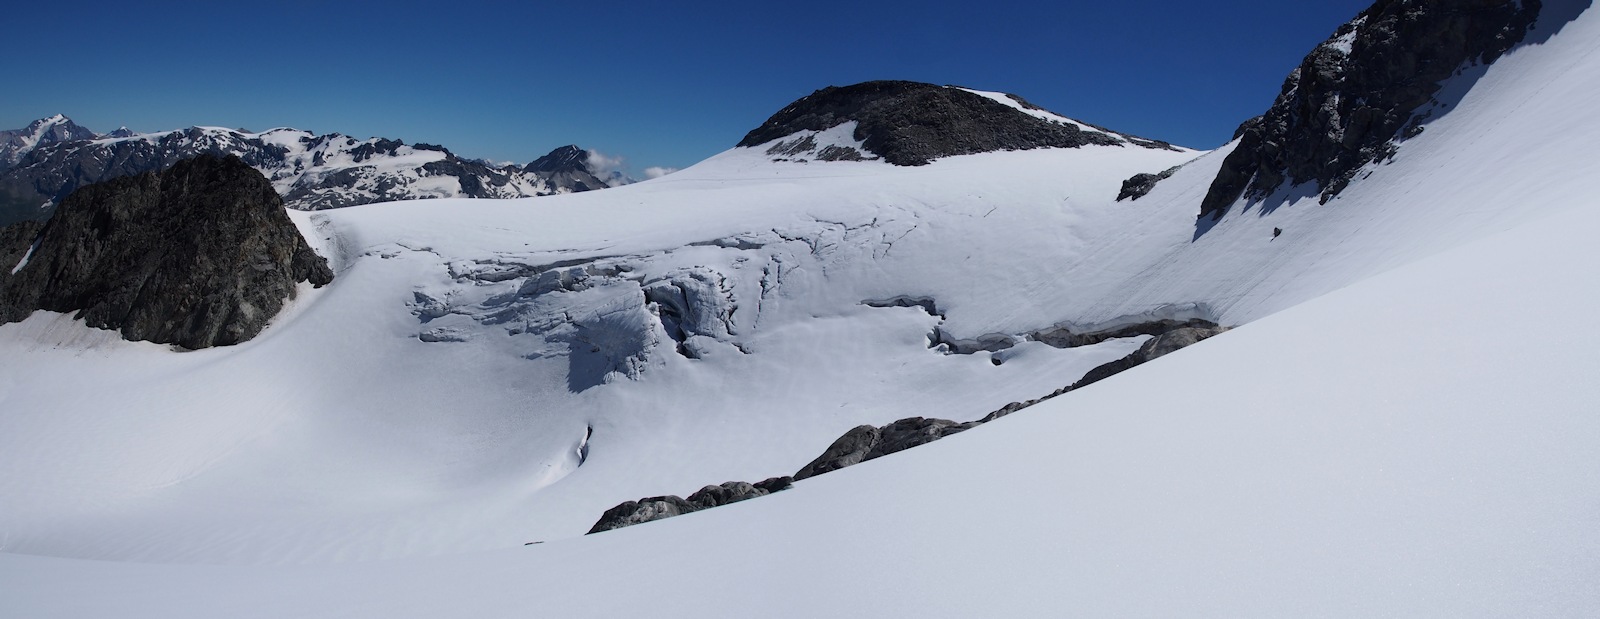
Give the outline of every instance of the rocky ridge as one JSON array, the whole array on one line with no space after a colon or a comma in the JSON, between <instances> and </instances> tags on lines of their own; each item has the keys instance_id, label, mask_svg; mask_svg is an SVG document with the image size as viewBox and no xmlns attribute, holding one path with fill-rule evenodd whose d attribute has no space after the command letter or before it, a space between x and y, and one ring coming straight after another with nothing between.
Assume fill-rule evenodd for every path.
<instances>
[{"instance_id":1,"label":"rocky ridge","mask_svg":"<svg viewBox=\"0 0 1600 619\"><path fill-rule=\"evenodd\" d=\"M168 170L123 177L81 188L66 198L47 223L23 222L0 230L0 251L8 261L22 253L9 271L0 271L0 322L21 321L37 310L72 312L91 327L118 330L125 339L174 344L190 350L243 342L256 336L296 292L298 282L326 285L334 278L324 258L315 254L285 213L282 200L265 177L238 158L203 156L177 163Z\"/></svg>"},{"instance_id":2,"label":"rocky ridge","mask_svg":"<svg viewBox=\"0 0 1600 619\"><path fill-rule=\"evenodd\" d=\"M601 532L681 515L762 496L789 488L792 482L790 477L776 477L752 484L745 482L726 482L720 485L709 485L692 494L686 499L673 495L643 498L637 501L627 501L606 511L598 522L589 530L589 534Z\"/></svg>"},{"instance_id":3,"label":"rocky ridge","mask_svg":"<svg viewBox=\"0 0 1600 619\"><path fill-rule=\"evenodd\" d=\"M500 165L460 157L440 146L379 138L361 140L335 133L322 135L287 128L255 133L243 130L202 127L138 135L124 129L101 137L82 128L69 139L47 140L18 153L13 164L0 166L0 224L48 217L52 207L78 187L118 177L164 169L182 160L202 155L237 156L267 177L290 209L321 210L384 201L450 197L517 198L600 189L629 182L623 175L592 170L587 152L575 146L564 146L526 166ZM57 126L77 126L64 119Z\"/></svg>"},{"instance_id":4,"label":"rocky ridge","mask_svg":"<svg viewBox=\"0 0 1600 619\"><path fill-rule=\"evenodd\" d=\"M1476 64L1490 64L1522 41L1540 14L1541 0L1379 0L1310 53L1285 81L1280 95L1265 114L1245 122L1236 132L1237 148L1228 155L1202 204L1200 216L1218 218L1239 198L1264 199L1284 185L1314 184L1324 203L1342 190L1362 166L1391 157L1401 140L1423 131L1423 122L1446 104L1435 99L1443 81Z\"/></svg>"}]
</instances>

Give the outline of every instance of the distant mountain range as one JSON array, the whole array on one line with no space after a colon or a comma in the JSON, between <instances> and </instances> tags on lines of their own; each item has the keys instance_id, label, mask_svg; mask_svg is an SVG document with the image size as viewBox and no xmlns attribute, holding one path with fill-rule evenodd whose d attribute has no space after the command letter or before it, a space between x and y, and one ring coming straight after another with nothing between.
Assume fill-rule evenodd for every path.
<instances>
[{"instance_id":1,"label":"distant mountain range","mask_svg":"<svg viewBox=\"0 0 1600 619\"><path fill-rule=\"evenodd\" d=\"M319 210L386 201L449 197L516 198L594 190L632 182L620 173L596 169L590 162L589 152L574 145L560 147L524 166L499 164L457 156L441 146L380 138L362 140L336 133L321 135L285 127L257 133L239 129L200 127L140 134L124 128L105 134L95 133L60 114L32 122L22 129L0 131L0 225L48 217L55 205L78 187L108 179L162 169L198 155L236 155L267 176L290 209Z\"/></svg>"}]
</instances>

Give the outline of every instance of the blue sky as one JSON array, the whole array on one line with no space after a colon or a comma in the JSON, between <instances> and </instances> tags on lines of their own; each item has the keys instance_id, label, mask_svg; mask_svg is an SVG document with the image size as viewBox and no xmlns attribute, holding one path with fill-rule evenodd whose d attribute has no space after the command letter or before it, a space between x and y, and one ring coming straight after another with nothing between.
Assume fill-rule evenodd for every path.
<instances>
[{"instance_id":1,"label":"blue sky","mask_svg":"<svg viewBox=\"0 0 1600 619\"><path fill-rule=\"evenodd\" d=\"M1266 109L1290 69L1318 42L1367 6L1371 0L1263 0L1075 2L808 2L490 3L433 1L356 4L285 2L272 4L79 2L69 14L53 3L14 3L6 9L7 51L0 56L8 91L0 100L0 128L17 128L36 118L61 112L102 133L123 125L145 132L202 124L263 130L277 126L441 144L464 156L524 162L568 142L623 157L635 174L647 166L683 167L729 147L786 104L821 87L877 79L905 79L1013 92L1056 112L1118 130L1205 149L1227 141L1237 123Z\"/></svg>"}]
</instances>

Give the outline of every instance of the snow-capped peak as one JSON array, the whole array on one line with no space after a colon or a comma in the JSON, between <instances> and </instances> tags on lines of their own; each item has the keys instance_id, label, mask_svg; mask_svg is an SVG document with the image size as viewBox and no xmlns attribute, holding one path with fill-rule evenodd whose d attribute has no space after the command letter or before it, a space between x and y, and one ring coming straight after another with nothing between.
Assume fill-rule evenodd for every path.
<instances>
[{"instance_id":1,"label":"snow-capped peak","mask_svg":"<svg viewBox=\"0 0 1600 619\"><path fill-rule=\"evenodd\" d=\"M440 146L380 138L360 139L339 133L319 134L281 126L260 132L209 126L140 134L124 127L102 136L76 126L62 116L36 121L28 129L5 133L5 165L0 167L0 184L17 188L29 218L36 217L38 204L58 201L81 185L129 174L165 168L177 161L203 154L237 155L268 177L291 209L318 210L378 202L428 198L519 198L601 189L629 182L621 175L595 169L595 154L575 146L562 147L525 168L493 165L461 158ZM7 223L6 205L0 203L0 225ZM12 205L11 213L25 212Z\"/></svg>"},{"instance_id":2,"label":"snow-capped peak","mask_svg":"<svg viewBox=\"0 0 1600 619\"><path fill-rule=\"evenodd\" d=\"M23 129L0 131L0 170L12 167L31 151L45 144L78 140L93 139L99 136L95 133L74 123L71 119L62 114L57 114L33 121Z\"/></svg>"}]
</instances>

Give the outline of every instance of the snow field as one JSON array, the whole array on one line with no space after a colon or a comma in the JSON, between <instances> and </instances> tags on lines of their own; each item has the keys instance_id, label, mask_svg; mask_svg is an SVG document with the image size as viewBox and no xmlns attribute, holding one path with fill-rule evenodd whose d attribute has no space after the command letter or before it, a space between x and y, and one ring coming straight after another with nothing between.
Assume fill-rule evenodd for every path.
<instances>
[{"instance_id":1,"label":"snow field","mask_svg":"<svg viewBox=\"0 0 1600 619\"><path fill-rule=\"evenodd\" d=\"M27 616L385 616L601 614L647 607L669 614L1012 616L1590 616L1600 610L1600 474L1592 331L1564 327L1597 300L1591 179L1600 177L1592 103L1600 87L1600 18L1585 13L1552 37L1460 77L1442 96L1451 109L1324 206L1296 188L1196 227L1196 209L1228 148L1198 154L1111 147L982 154L901 169L874 162L771 163L761 148L733 150L665 178L601 192L522 201L373 205L296 218L340 269L335 285L309 294L258 340L231 350L184 353L119 340L46 313L0 329L0 515L0 613ZM595 536L575 537L618 501L794 471L850 426L916 415L972 420L1010 401L1038 397L1133 349L1137 340L1062 351L1029 341L998 355L946 355L926 347L933 327L963 338L1196 313L1240 328L1085 389L943 441L817 478L767 498ZM681 347L648 292L668 286L696 294ZM1187 164L1137 202L1112 202L1122 178ZM861 305L898 296L931 298L941 314ZM615 355L585 356L579 343L604 340ZM591 427L587 461L574 460ZM83 559L214 564L156 565Z\"/></svg>"}]
</instances>

